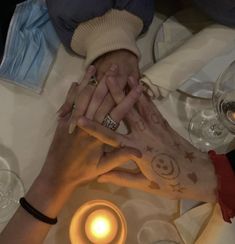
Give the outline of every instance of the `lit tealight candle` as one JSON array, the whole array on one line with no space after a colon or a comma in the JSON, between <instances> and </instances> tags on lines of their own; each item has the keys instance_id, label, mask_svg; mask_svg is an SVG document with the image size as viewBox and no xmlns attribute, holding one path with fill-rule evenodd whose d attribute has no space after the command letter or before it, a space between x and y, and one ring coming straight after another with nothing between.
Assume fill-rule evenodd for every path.
<instances>
[{"instance_id":1,"label":"lit tealight candle","mask_svg":"<svg viewBox=\"0 0 235 244\"><path fill-rule=\"evenodd\" d=\"M235 112L233 111L228 111L227 114L227 116L232 123L235 123Z\"/></svg>"},{"instance_id":2,"label":"lit tealight candle","mask_svg":"<svg viewBox=\"0 0 235 244\"><path fill-rule=\"evenodd\" d=\"M106 209L100 209L102 210L97 210L91 213L88 217L85 224L85 231L88 238L92 243L100 243L104 244L105 243L109 243L113 240L114 240L117 234L118 228L117 220L114 214L110 211Z\"/></svg>"},{"instance_id":3,"label":"lit tealight candle","mask_svg":"<svg viewBox=\"0 0 235 244\"><path fill-rule=\"evenodd\" d=\"M125 243L126 238L127 234L127 229L126 222L124 216L121 211L117 206L110 202L105 200L94 200L84 204L77 210L72 219L70 227L70 239L72 244L109 244L113 243L117 244L121 244Z\"/></svg>"}]
</instances>

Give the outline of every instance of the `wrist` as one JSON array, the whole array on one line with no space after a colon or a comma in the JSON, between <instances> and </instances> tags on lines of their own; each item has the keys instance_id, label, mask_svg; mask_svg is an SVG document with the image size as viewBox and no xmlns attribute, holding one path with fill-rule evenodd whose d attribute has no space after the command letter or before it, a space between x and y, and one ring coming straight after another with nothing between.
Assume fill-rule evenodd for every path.
<instances>
[{"instance_id":1,"label":"wrist","mask_svg":"<svg viewBox=\"0 0 235 244\"><path fill-rule=\"evenodd\" d=\"M31 187L25 197L30 204L39 211L43 213L45 215L49 217L54 218L59 214L64 205L68 200L74 189L73 187L58 185L60 184L54 184L49 180L41 174L36 178L36 179Z\"/></svg>"}]
</instances>

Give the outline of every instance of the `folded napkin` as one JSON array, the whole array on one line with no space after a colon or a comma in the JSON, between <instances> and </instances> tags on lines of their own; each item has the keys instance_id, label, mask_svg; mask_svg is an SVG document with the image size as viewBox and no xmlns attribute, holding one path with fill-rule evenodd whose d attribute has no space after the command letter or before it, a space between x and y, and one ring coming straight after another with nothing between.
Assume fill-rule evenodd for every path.
<instances>
[{"instance_id":1,"label":"folded napkin","mask_svg":"<svg viewBox=\"0 0 235 244\"><path fill-rule=\"evenodd\" d=\"M172 53L166 57L162 59L144 72L144 78L142 79L149 87L152 91L156 97L163 96L163 97L167 96L169 92L174 91L183 83L187 80L194 74L201 70L207 63L224 52L235 42L235 29L234 29L221 25L214 24L208 27L207 27L192 37L176 50Z\"/></svg>"},{"instance_id":2,"label":"folded napkin","mask_svg":"<svg viewBox=\"0 0 235 244\"><path fill-rule=\"evenodd\" d=\"M196 241L195 244L234 244L235 242L235 222L234 220L232 224L227 223L224 221L221 213L220 206L217 204L209 221L207 225L200 236Z\"/></svg>"},{"instance_id":3,"label":"folded napkin","mask_svg":"<svg viewBox=\"0 0 235 244\"><path fill-rule=\"evenodd\" d=\"M181 240L174 225L170 221L177 212L177 205L178 201L170 200L148 194L143 199L139 198L135 198L124 202L121 208L126 218L127 222L128 234L126 243L145 244L152 244L158 241L167 241L171 240L181 244Z\"/></svg>"},{"instance_id":4,"label":"folded napkin","mask_svg":"<svg viewBox=\"0 0 235 244\"><path fill-rule=\"evenodd\" d=\"M155 59L157 61L167 56L184 43L195 34L197 33L206 27L212 24L212 22L207 16L202 13L202 11L196 8L187 8L178 12L173 16L169 17L161 26L156 36L155 41L154 49Z\"/></svg>"},{"instance_id":5,"label":"folded napkin","mask_svg":"<svg viewBox=\"0 0 235 244\"><path fill-rule=\"evenodd\" d=\"M146 221L140 229L137 235L138 244L155 244L159 243L166 244L170 243L179 244L183 244L183 243L180 238L175 227L175 226L168 222L159 220L149 220L151 221Z\"/></svg>"},{"instance_id":6,"label":"folded napkin","mask_svg":"<svg viewBox=\"0 0 235 244\"><path fill-rule=\"evenodd\" d=\"M194 244L197 238L207 223L210 216L211 216L213 209L213 205L209 203L208 203L201 205L192 209L188 211L178 218L174 220L174 223L181 237L184 241L185 244Z\"/></svg>"}]
</instances>

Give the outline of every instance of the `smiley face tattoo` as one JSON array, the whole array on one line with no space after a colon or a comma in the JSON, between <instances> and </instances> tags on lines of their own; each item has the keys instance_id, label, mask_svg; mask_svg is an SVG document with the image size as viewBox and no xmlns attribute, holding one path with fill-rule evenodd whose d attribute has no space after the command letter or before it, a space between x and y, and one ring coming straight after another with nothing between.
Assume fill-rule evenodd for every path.
<instances>
[{"instance_id":1,"label":"smiley face tattoo","mask_svg":"<svg viewBox=\"0 0 235 244\"><path fill-rule=\"evenodd\" d=\"M163 179L170 180L174 179L178 177L180 173L180 169L178 164L174 158L167 154L163 153L159 153L154 156L151 162L151 165L154 172Z\"/></svg>"}]
</instances>

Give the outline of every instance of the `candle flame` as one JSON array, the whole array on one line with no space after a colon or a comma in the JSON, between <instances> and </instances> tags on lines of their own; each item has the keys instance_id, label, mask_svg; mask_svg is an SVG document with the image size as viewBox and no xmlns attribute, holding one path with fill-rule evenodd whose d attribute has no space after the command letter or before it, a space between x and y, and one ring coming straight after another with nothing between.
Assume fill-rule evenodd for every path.
<instances>
[{"instance_id":1,"label":"candle flame","mask_svg":"<svg viewBox=\"0 0 235 244\"><path fill-rule=\"evenodd\" d=\"M91 227L90 225L92 235L97 238L100 239L102 239L109 235L111 230L111 224L109 220L106 217L102 216L97 216L91 223Z\"/></svg>"}]
</instances>

